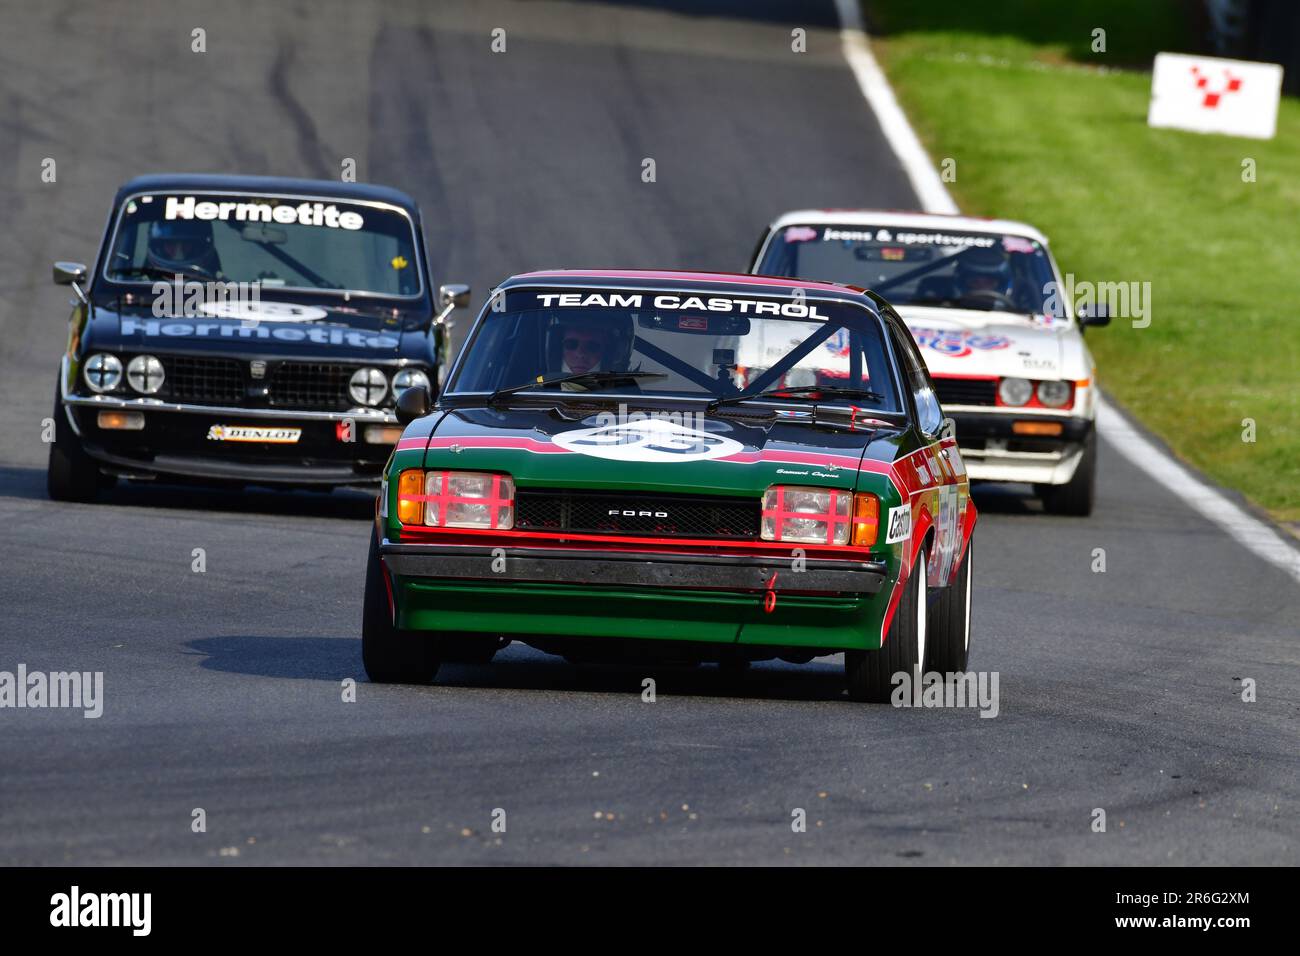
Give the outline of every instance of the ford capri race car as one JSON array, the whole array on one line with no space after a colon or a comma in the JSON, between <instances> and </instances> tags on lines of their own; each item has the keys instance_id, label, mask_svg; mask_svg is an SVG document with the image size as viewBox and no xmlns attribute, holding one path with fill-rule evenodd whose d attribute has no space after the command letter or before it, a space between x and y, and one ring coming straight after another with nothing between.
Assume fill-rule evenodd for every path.
<instances>
[{"instance_id":1,"label":"ford capri race car","mask_svg":"<svg viewBox=\"0 0 1300 956\"><path fill-rule=\"evenodd\" d=\"M411 420L393 453L379 500L366 577L362 645L366 673L378 682L429 682L444 661L485 660L512 639L573 660L614 657L717 662L729 668L778 657L795 663L843 651L849 692L857 700L888 701L895 673L964 671L969 647L973 506L963 462L918 350L893 308L876 295L842 285L699 273L541 272L511 278L498 288L480 315L435 405L417 388L399 398L398 415Z\"/></svg>"},{"instance_id":2,"label":"ford capri race car","mask_svg":"<svg viewBox=\"0 0 1300 956\"><path fill-rule=\"evenodd\" d=\"M761 239L751 264L751 273L857 283L872 289L895 306L920 345L945 412L952 416L971 479L1032 483L1047 512L1074 515L1092 513L1096 468L1096 369L1082 336L1085 325L1109 323L1104 309L1082 310L1077 317L1044 235L1022 223L941 215L835 210L808 210L788 213L775 220Z\"/></svg>"},{"instance_id":3,"label":"ford capri race car","mask_svg":"<svg viewBox=\"0 0 1300 956\"><path fill-rule=\"evenodd\" d=\"M138 177L117 192L97 261L90 270L78 263L55 263L54 281L72 286L76 296L54 401L55 439L50 448L47 491L54 499L89 501L119 477L215 480L301 486L376 485L400 429L392 408L407 388L434 384L442 370L448 315L470 295L466 286L442 286L435 301L428 272L419 210L408 196L393 189L355 184L266 178L185 175Z\"/></svg>"}]
</instances>

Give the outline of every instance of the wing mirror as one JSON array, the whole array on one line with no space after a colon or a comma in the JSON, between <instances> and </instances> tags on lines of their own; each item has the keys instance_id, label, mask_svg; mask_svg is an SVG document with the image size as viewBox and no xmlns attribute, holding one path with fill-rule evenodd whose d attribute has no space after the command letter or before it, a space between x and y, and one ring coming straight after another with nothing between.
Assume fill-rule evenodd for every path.
<instances>
[{"instance_id":1,"label":"wing mirror","mask_svg":"<svg viewBox=\"0 0 1300 956\"><path fill-rule=\"evenodd\" d=\"M60 261L53 264L53 283L60 285L71 285L84 282L87 274L87 268L84 264L72 262Z\"/></svg>"},{"instance_id":2,"label":"wing mirror","mask_svg":"<svg viewBox=\"0 0 1300 956\"><path fill-rule=\"evenodd\" d=\"M405 389L397 400L395 408L395 416L400 424L406 425L429 414L431 407L431 397L428 388L421 386L413 386Z\"/></svg>"},{"instance_id":3,"label":"wing mirror","mask_svg":"<svg viewBox=\"0 0 1300 956\"><path fill-rule=\"evenodd\" d=\"M471 294L471 286L464 284L444 284L439 287L439 303L442 308L447 309L459 307L465 307L469 305Z\"/></svg>"},{"instance_id":4,"label":"wing mirror","mask_svg":"<svg viewBox=\"0 0 1300 956\"><path fill-rule=\"evenodd\" d=\"M1081 303L1078 307L1076 314L1081 326L1104 326L1110 324L1111 318L1108 303L1094 302L1090 304Z\"/></svg>"}]
</instances>

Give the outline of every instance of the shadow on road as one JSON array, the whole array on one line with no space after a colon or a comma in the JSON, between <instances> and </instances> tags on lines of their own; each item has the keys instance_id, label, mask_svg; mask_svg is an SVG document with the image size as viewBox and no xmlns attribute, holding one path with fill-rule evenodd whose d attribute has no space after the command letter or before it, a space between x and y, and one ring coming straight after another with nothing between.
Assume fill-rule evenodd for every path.
<instances>
[{"instance_id":1,"label":"shadow on road","mask_svg":"<svg viewBox=\"0 0 1300 956\"><path fill-rule=\"evenodd\" d=\"M842 667L838 658L823 658L801 666L769 661L754 666L740 678L727 677L715 666L617 665L575 665L517 643L504 650L488 665L443 664L434 685L423 689L435 694L439 687L493 690L506 689L642 695L645 678L654 678L656 695L808 701L845 699ZM359 639L234 635L196 639L185 646L205 656L200 666L207 670L277 678L337 682L349 677L365 681Z\"/></svg>"},{"instance_id":2,"label":"shadow on road","mask_svg":"<svg viewBox=\"0 0 1300 956\"><path fill-rule=\"evenodd\" d=\"M976 482L971 485L971 496L979 512L993 514L1018 515L1037 515L1043 513L1041 502L1032 494L1030 486L1022 484L1007 484Z\"/></svg>"},{"instance_id":3,"label":"shadow on road","mask_svg":"<svg viewBox=\"0 0 1300 956\"><path fill-rule=\"evenodd\" d=\"M119 480L116 486L102 493L97 503L99 507L125 506L212 512L262 514L353 519L368 519L374 516L374 494L365 490L344 488L331 491L281 490L255 486L244 488ZM0 497L47 501L44 468L0 466Z\"/></svg>"}]
</instances>

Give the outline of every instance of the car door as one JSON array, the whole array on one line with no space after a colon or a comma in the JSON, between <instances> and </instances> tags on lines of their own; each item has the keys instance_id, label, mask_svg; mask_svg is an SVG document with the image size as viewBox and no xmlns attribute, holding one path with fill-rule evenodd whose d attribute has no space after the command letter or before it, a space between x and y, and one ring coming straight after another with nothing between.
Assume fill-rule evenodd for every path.
<instances>
[{"instance_id":1,"label":"car door","mask_svg":"<svg viewBox=\"0 0 1300 956\"><path fill-rule=\"evenodd\" d=\"M928 579L938 585L947 585L962 551L963 523L968 487L964 464L961 459L951 421L945 418L923 358L906 327L896 315L891 315L890 327L900 359L906 384L916 408L918 430L925 444L916 456L922 460L917 464L934 480L934 492L927 497L930 514L935 530L934 541L927 569Z\"/></svg>"}]
</instances>

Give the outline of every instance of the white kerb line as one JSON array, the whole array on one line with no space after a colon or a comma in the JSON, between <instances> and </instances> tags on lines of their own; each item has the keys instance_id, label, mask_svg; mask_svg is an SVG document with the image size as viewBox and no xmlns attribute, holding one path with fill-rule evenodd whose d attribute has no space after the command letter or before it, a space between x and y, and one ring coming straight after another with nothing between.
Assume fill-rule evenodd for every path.
<instances>
[{"instance_id":1,"label":"white kerb line","mask_svg":"<svg viewBox=\"0 0 1300 956\"><path fill-rule=\"evenodd\" d=\"M843 53L858 83L859 87L910 182L923 210L930 213L957 214L959 210L934 167L897 101L889 84L872 53L863 26L858 0L836 0Z\"/></svg>"},{"instance_id":2,"label":"white kerb line","mask_svg":"<svg viewBox=\"0 0 1300 956\"><path fill-rule=\"evenodd\" d=\"M1300 551L1282 538L1276 529L1254 516L1196 476L1140 434L1099 393L1097 430L1127 459L1201 515L1224 529L1231 537L1259 557L1279 568L1300 583ZM954 215L959 211L897 101L888 82L870 50L857 0L835 0L841 27L840 32L844 56L885 137L902 166L924 211Z\"/></svg>"}]
</instances>

